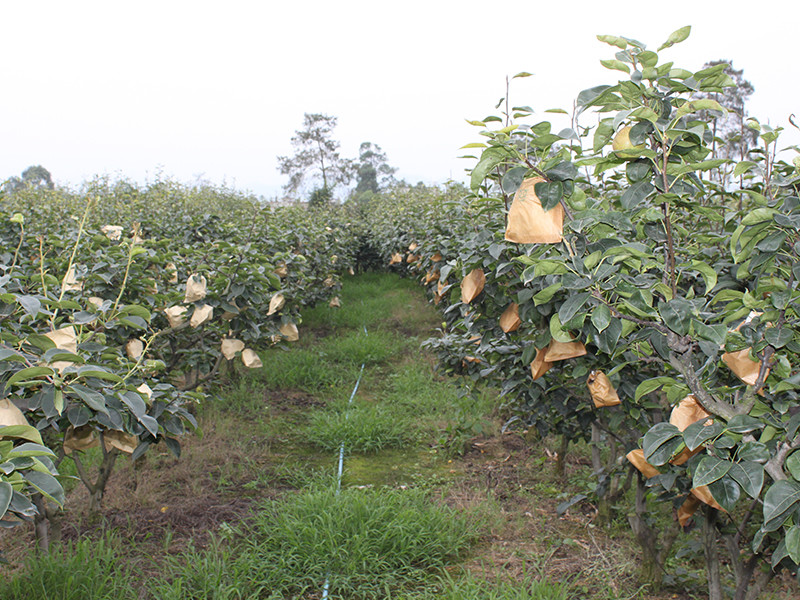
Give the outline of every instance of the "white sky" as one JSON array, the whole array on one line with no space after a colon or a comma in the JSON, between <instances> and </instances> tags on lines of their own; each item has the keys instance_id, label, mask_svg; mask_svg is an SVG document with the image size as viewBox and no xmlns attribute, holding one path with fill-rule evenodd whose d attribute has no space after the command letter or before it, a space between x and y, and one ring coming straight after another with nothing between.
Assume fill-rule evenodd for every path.
<instances>
[{"instance_id":1,"label":"white sky","mask_svg":"<svg viewBox=\"0 0 800 600\"><path fill-rule=\"evenodd\" d=\"M756 88L748 106L750 115L787 129L784 145L800 143L800 133L787 123L792 112L800 123L800 91L797 44L800 1L772 0L756 4L690 1L614 3L580 0L556 2L406 0L392 3L349 0L255 1L232 0L44 1L0 2L0 67L4 84L0 96L0 181L36 163L46 167L58 183L76 185L98 173L146 182L161 173L185 182L201 178L274 197L287 179L278 173L276 156L292 154L290 139L302 123L304 111L337 115L342 155L355 157L360 143L368 140L381 146L402 179L432 183L461 179L469 161L458 159L461 145L482 139L464 119L480 119L494 112L494 105L504 94L505 76L528 70L536 76L512 84L511 103L531 106L540 113L549 108L570 108L579 91L597 84L612 84L623 74L602 68L598 60L614 57L612 48L595 40L596 33L634 37L655 50L674 29L692 24L690 39L660 54L680 67L698 70L706 60L729 59Z\"/></svg>"}]
</instances>

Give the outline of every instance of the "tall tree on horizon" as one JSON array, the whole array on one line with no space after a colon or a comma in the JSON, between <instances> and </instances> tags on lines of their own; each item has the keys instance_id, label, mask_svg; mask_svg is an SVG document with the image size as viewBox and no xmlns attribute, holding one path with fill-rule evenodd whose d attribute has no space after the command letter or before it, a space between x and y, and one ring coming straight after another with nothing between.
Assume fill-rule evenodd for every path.
<instances>
[{"instance_id":1,"label":"tall tree on horizon","mask_svg":"<svg viewBox=\"0 0 800 600\"><path fill-rule=\"evenodd\" d=\"M340 143L331 136L337 123L336 117L318 113L304 113L303 129L296 131L291 141L296 153L292 156L278 156L280 174L289 175L289 181L284 187L286 194L297 195L308 180L320 182L311 193L315 198L319 196L331 198L336 186L346 185L351 181L354 168L351 160L342 158L339 153Z\"/></svg>"}]
</instances>

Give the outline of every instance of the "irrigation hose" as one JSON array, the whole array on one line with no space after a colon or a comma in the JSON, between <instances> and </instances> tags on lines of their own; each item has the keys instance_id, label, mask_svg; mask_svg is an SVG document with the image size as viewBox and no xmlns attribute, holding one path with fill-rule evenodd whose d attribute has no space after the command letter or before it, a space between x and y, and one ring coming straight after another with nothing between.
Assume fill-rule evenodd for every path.
<instances>
[{"instance_id":1,"label":"irrigation hose","mask_svg":"<svg viewBox=\"0 0 800 600\"><path fill-rule=\"evenodd\" d=\"M341 490L341 485L343 474L343 470L345 446L344 439L340 445L339 452L338 469L336 493L338 495ZM354 387L348 401L348 407L349 409L352 405L353 400L358 390L363 374L365 367L365 363L362 363L359 374ZM328 574L325 579L321 600L328 600L329 592L329 579L330 575ZM363 327L365 335L368 335L366 326ZM349 417L349 412L345 414L346 421Z\"/></svg>"}]
</instances>

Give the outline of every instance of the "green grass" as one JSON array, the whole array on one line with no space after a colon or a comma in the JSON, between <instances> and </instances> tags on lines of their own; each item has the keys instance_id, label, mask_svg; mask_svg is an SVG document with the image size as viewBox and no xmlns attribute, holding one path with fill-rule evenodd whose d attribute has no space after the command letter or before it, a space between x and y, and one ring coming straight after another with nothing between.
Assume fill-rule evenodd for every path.
<instances>
[{"instance_id":1,"label":"green grass","mask_svg":"<svg viewBox=\"0 0 800 600\"><path fill-rule=\"evenodd\" d=\"M433 575L441 574L445 566L461 559L476 541L481 525L479 517L450 509L422 490L365 489L345 489L339 494L331 487L310 489L290 498L267 505L240 541L214 545L205 553L193 551L173 563L169 579L155 587L154 596L166 600L213 598L295 598L320 592L326 579L330 582L331 597L357 600L387 598L399 590L422 585Z\"/></svg>"},{"instance_id":2,"label":"green grass","mask_svg":"<svg viewBox=\"0 0 800 600\"><path fill-rule=\"evenodd\" d=\"M358 366L353 363L337 363L329 359L317 348L293 348L289 351L278 349L271 349L261 355L265 367L251 376L270 389L299 389L310 393L327 392L338 387L353 385L358 375L360 364Z\"/></svg>"},{"instance_id":3,"label":"green grass","mask_svg":"<svg viewBox=\"0 0 800 600\"><path fill-rule=\"evenodd\" d=\"M417 439L415 429L407 413L400 413L382 404L373 404L357 402L350 406L345 405L338 409L319 411L312 414L307 436L308 441L321 448L332 451L337 450L344 441L346 452L374 452L388 448L400 448L415 444Z\"/></svg>"},{"instance_id":4,"label":"green grass","mask_svg":"<svg viewBox=\"0 0 800 600\"><path fill-rule=\"evenodd\" d=\"M95 540L85 539L55 547L47 554L33 553L18 573L6 580L0 579L0 598L6 600L122 600L135 598L131 586L133 579L131 575L120 567L119 540L112 538Z\"/></svg>"},{"instance_id":5,"label":"green grass","mask_svg":"<svg viewBox=\"0 0 800 600\"><path fill-rule=\"evenodd\" d=\"M562 582L556 582L526 576L522 581L488 581L471 574L465 574L458 578L446 577L433 590L429 589L417 594L397 596L397 600L573 600L574 596L570 591L570 584Z\"/></svg>"}]
</instances>

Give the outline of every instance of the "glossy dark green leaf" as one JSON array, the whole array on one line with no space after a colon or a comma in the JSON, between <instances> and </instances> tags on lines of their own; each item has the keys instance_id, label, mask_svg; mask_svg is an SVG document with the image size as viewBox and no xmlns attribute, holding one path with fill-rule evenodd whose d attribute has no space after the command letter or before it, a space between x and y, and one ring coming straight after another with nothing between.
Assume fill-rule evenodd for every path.
<instances>
[{"instance_id":1,"label":"glossy dark green leaf","mask_svg":"<svg viewBox=\"0 0 800 600\"><path fill-rule=\"evenodd\" d=\"M564 194L564 186L562 182L558 181L551 182L539 182L535 184L535 192L541 203L544 210L550 210L559 204Z\"/></svg>"},{"instance_id":2,"label":"glossy dark green leaf","mask_svg":"<svg viewBox=\"0 0 800 600\"><path fill-rule=\"evenodd\" d=\"M658 311L667 327L674 332L680 335L686 335L688 332L692 314L692 304L682 298L677 298L670 301L659 303Z\"/></svg>"},{"instance_id":3,"label":"glossy dark green leaf","mask_svg":"<svg viewBox=\"0 0 800 600\"><path fill-rule=\"evenodd\" d=\"M736 415L729 420L726 426L727 430L733 433L748 433L764 427L765 425L762 421L748 415Z\"/></svg>"},{"instance_id":4,"label":"glossy dark green leaf","mask_svg":"<svg viewBox=\"0 0 800 600\"><path fill-rule=\"evenodd\" d=\"M771 328L767 328L764 334L765 339L775 348L778 349L783 347L791 341L793 337L793 331L788 327L773 327Z\"/></svg>"},{"instance_id":5,"label":"glossy dark green leaf","mask_svg":"<svg viewBox=\"0 0 800 600\"><path fill-rule=\"evenodd\" d=\"M735 480L748 495L755 499L759 497L764 481L764 467L760 463L749 461L741 461L743 462L733 464L728 474L731 478Z\"/></svg>"},{"instance_id":6,"label":"glossy dark green leaf","mask_svg":"<svg viewBox=\"0 0 800 600\"><path fill-rule=\"evenodd\" d=\"M74 393L90 408L95 411L100 412L107 413L106 403L103 394L86 386L78 384L74 384L66 390Z\"/></svg>"},{"instance_id":7,"label":"glossy dark green leaf","mask_svg":"<svg viewBox=\"0 0 800 600\"><path fill-rule=\"evenodd\" d=\"M683 435L684 441L688 449L692 451L704 444L708 440L716 438L723 430L723 426L715 422L708 426L709 418L705 418L690 425L684 430Z\"/></svg>"},{"instance_id":8,"label":"glossy dark green leaf","mask_svg":"<svg viewBox=\"0 0 800 600\"><path fill-rule=\"evenodd\" d=\"M800 564L800 525L795 524L787 531L784 539L786 551L788 555L795 564Z\"/></svg>"},{"instance_id":9,"label":"glossy dark green leaf","mask_svg":"<svg viewBox=\"0 0 800 600\"><path fill-rule=\"evenodd\" d=\"M646 461L655 466L660 466L668 462L674 452L683 441L680 430L670 423L658 423L649 430L645 435L643 439L643 449Z\"/></svg>"},{"instance_id":10,"label":"glossy dark green leaf","mask_svg":"<svg viewBox=\"0 0 800 600\"><path fill-rule=\"evenodd\" d=\"M701 460L694 473L692 487L698 487L708 485L725 475L731 469L732 463L726 460L720 459L714 456L706 456Z\"/></svg>"},{"instance_id":11,"label":"glossy dark green leaf","mask_svg":"<svg viewBox=\"0 0 800 600\"><path fill-rule=\"evenodd\" d=\"M764 497L763 509L764 523L763 528L768 532L775 531L781 527L786 520L790 517L792 513L800 504L800 483L794 481L782 480L774 483L768 488Z\"/></svg>"},{"instance_id":12,"label":"glossy dark green leaf","mask_svg":"<svg viewBox=\"0 0 800 600\"><path fill-rule=\"evenodd\" d=\"M11 502L13 495L13 489L10 483L4 481L0 481L0 519L5 514Z\"/></svg>"},{"instance_id":13,"label":"glossy dark green leaf","mask_svg":"<svg viewBox=\"0 0 800 600\"><path fill-rule=\"evenodd\" d=\"M502 183L503 191L508 194L513 194L518 190L526 174L530 170L526 167L515 167L508 170L504 175L502 179Z\"/></svg>"},{"instance_id":14,"label":"glossy dark green leaf","mask_svg":"<svg viewBox=\"0 0 800 600\"><path fill-rule=\"evenodd\" d=\"M50 474L37 471L31 471L25 474L25 479L47 498L60 505L64 504L64 490L58 481Z\"/></svg>"},{"instance_id":15,"label":"glossy dark green leaf","mask_svg":"<svg viewBox=\"0 0 800 600\"><path fill-rule=\"evenodd\" d=\"M573 163L565 161L560 163L551 169L549 169L546 173L547 178L553 181L561 181L574 180L578 175L578 170Z\"/></svg>"},{"instance_id":16,"label":"glossy dark green leaf","mask_svg":"<svg viewBox=\"0 0 800 600\"><path fill-rule=\"evenodd\" d=\"M640 180L628 187L621 197L620 200L622 207L626 210L631 210L637 206L655 190L654 186L646 180Z\"/></svg>"},{"instance_id":17,"label":"glossy dark green leaf","mask_svg":"<svg viewBox=\"0 0 800 600\"><path fill-rule=\"evenodd\" d=\"M591 315L591 321L595 328L601 333L609 326L611 319L611 313L609 308L604 304L600 304L593 309Z\"/></svg>"},{"instance_id":18,"label":"glossy dark green leaf","mask_svg":"<svg viewBox=\"0 0 800 600\"><path fill-rule=\"evenodd\" d=\"M591 296L592 295L588 292L579 293L570 295L560 307L558 311L559 317L562 323L566 323L572 319L585 305Z\"/></svg>"},{"instance_id":19,"label":"glossy dark green leaf","mask_svg":"<svg viewBox=\"0 0 800 600\"><path fill-rule=\"evenodd\" d=\"M741 495L741 490L738 484L730 476L725 476L709 484L708 488L715 500L729 513L733 511L736 503L739 499Z\"/></svg>"}]
</instances>

